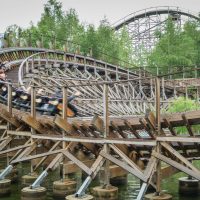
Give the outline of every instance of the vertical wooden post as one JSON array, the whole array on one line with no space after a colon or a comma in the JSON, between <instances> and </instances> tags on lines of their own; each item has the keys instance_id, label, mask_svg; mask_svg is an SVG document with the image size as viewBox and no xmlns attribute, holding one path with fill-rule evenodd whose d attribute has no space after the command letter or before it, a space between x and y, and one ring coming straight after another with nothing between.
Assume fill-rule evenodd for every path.
<instances>
[{"instance_id":1,"label":"vertical wooden post","mask_svg":"<svg viewBox=\"0 0 200 200\"><path fill-rule=\"evenodd\" d=\"M156 83L155 82L156 90L156 121L157 135L160 135L161 133L160 112L160 79L157 77L155 81ZM162 161L158 160L156 173L157 173L156 187L156 191L157 195L160 195L161 189L161 162ZM160 144L158 141L157 143L156 150L159 154L161 150L161 148Z\"/></svg>"},{"instance_id":2,"label":"vertical wooden post","mask_svg":"<svg viewBox=\"0 0 200 200\"><path fill-rule=\"evenodd\" d=\"M10 84L8 84L8 91L7 106L7 110L12 116L12 85ZM7 122L7 130L10 130L10 124L11 123ZM9 154L7 154L7 165L9 165ZM9 144L7 148L10 148L10 144Z\"/></svg>"},{"instance_id":3,"label":"vertical wooden post","mask_svg":"<svg viewBox=\"0 0 200 200\"><path fill-rule=\"evenodd\" d=\"M185 96L187 100L188 98L188 87L186 85L185 90Z\"/></svg>"},{"instance_id":4,"label":"vertical wooden post","mask_svg":"<svg viewBox=\"0 0 200 200\"><path fill-rule=\"evenodd\" d=\"M33 85L31 88L31 116L34 118L32 119L36 119L36 102L35 104L36 96L35 88ZM34 134L35 132L35 131L32 127L31 129L31 133ZM31 162L31 174L33 171L33 167ZM31 138L31 142L33 145L33 138Z\"/></svg>"},{"instance_id":5,"label":"vertical wooden post","mask_svg":"<svg viewBox=\"0 0 200 200\"><path fill-rule=\"evenodd\" d=\"M68 88L64 87L62 89L63 98L62 107L62 118L67 121L67 103L68 105L67 98L67 89ZM63 155L63 163L61 171L62 169L62 179L64 180L66 178L65 175L64 164L65 158ZM62 145L63 149L65 149L67 145L68 144L64 141L63 140ZM64 138L65 136L65 131L62 131L62 134Z\"/></svg>"},{"instance_id":6,"label":"vertical wooden post","mask_svg":"<svg viewBox=\"0 0 200 200\"><path fill-rule=\"evenodd\" d=\"M7 106L7 110L11 115L12 113L12 85L10 84L8 84L8 93Z\"/></svg>"},{"instance_id":7,"label":"vertical wooden post","mask_svg":"<svg viewBox=\"0 0 200 200\"><path fill-rule=\"evenodd\" d=\"M106 84L104 84L103 91L103 105L104 113L103 111L104 123L104 138L107 138L109 135L109 116L108 99L108 85ZM104 167L104 173L105 171L104 176L105 174L104 181L104 185L107 186L110 184L110 176L109 167L110 163L109 160L106 160ZM109 154L110 150L108 144L105 144L104 147L105 152Z\"/></svg>"}]
</instances>

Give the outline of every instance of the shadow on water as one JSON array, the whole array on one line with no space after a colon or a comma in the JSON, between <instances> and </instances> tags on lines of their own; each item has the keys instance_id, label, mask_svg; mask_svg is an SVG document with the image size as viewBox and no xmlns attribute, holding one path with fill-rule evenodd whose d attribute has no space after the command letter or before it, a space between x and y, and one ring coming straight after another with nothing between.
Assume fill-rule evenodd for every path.
<instances>
[{"instance_id":1,"label":"shadow on water","mask_svg":"<svg viewBox=\"0 0 200 200\"><path fill-rule=\"evenodd\" d=\"M140 181L129 174L128 177L128 183L119 187L119 200L132 200L136 199L136 197L139 191L140 185ZM162 182L162 189L173 195L173 200L200 200L200 194L199 196L191 197L180 197L178 194L178 178L181 177L186 176L182 173L179 173L167 179ZM52 200L52 189L53 181L58 180L59 180L59 170L49 174L45 181L44 186L48 189L47 194L47 200ZM19 182L14 184L12 184L12 192L10 196L8 197L0 198L0 199L5 200L20 200L20 192L22 187L21 184L20 179ZM19 164L18 167L19 174L20 178L23 175L28 174L30 169L30 165L28 164L22 164L24 165ZM81 174L77 172L75 179L76 179L78 183L77 182L78 188L81 184ZM91 185L93 186L98 184L99 183L95 182Z\"/></svg>"}]
</instances>

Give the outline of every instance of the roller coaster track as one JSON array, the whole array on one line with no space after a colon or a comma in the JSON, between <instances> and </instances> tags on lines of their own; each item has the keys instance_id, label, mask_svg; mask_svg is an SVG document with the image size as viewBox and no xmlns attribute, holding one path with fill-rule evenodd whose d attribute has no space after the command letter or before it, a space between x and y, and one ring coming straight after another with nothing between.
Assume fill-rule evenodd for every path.
<instances>
[{"instance_id":1,"label":"roller coaster track","mask_svg":"<svg viewBox=\"0 0 200 200\"><path fill-rule=\"evenodd\" d=\"M152 184L155 188L155 184L151 180L154 175L158 160L162 160L168 164L167 170L162 168L164 178L176 172L171 170L171 166L186 173L200 180L199 171L187 160L199 159L199 136L191 127L200 124L200 115L199 111L183 113L178 113L171 115L162 115L160 121L160 128L159 132L157 119L153 112L146 111L155 107L155 99L163 98L162 106L177 95L184 94L180 91L176 90L171 86L165 84L164 78L161 82L161 97L155 89L155 78L144 71L133 71L129 69L124 69L92 58L60 51L35 48L12 48L0 50L0 61L8 61L5 65L6 74L11 81L0 81L0 152L1 156L13 153L9 158L9 164L0 175L0 179L4 178L16 163L32 160L32 165L34 172L41 166L47 166L37 180L32 184L32 188L38 187L50 169L55 169L65 156L73 163L67 161L63 164L69 174L77 171L75 164L89 175L75 195L81 196L107 159L112 163L113 172L109 166L104 166L105 173L110 170L113 178L118 176L118 172L125 174L124 170L143 181L145 185ZM66 94L69 95L78 90L82 93L76 106L79 111L78 116L74 118L67 118L65 112ZM188 133L183 138L177 135L176 128L183 126L187 128ZM63 103L61 113L55 110L55 104L50 102L59 100ZM53 97L57 88L63 88L63 97ZM85 159L81 160L78 156L77 150L85 155ZM20 140L21 145L12 145L12 141ZM35 153L40 147L44 147L41 153ZM144 192L142 188L138 198L140 200ZM161 146L160 150L156 151L158 142ZM32 87L31 94L27 91L30 85ZM92 164L91 168L87 164L89 160ZM146 115L134 116L145 112ZM106 146L113 150L108 152ZM92 160L86 156L91 154ZM42 93L38 89L43 89ZM41 102L36 100L41 98Z\"/></svg>"},{"instance_id":2,"label":"roller coaster track","mask_svg":"<svg viewBox=\"0 0 200 200\"><path fill-rule=\"evenodd\" d=\"M192 21L199 21L199 15L183 9L178 7L168 6L163 6L161 7L153 7L141 10L130 14L114 23L112 26L116 31L120 31L123 27L127 27L127 31L128 30L131 37L133 46L135 50L134 54L136 59L140 59L144 57L144 52L151 52L156 43L159 39L159 37L154 33L157 31L163 32L164 30L165 25L168 18L171 18L177 27L182 28L183 26L188 20Z\"/></svg>"},{"instance_id":3,"label":"roller coaster track","mask_svg":"<svg viewBox=\"0 0 200 200\"><path fill-rule=\"evenodd\" d=\"M55 92L55 88L64 85L69 86L69 95L79 90L81 93L80 102L76 105L81 115L86 116L94 115L94 113L102 115L103 110L102 103L102 95L103 87L104 86L92 83L106 81L116 83L109 87L109 95L111 104L110 107L110 113L114 116L140 114L146 112L147 109L153 109L154 105L154 95L155 91L154 86L154 79L147 71L138 70L124 69L89 57L57 51L37 48L11 48L0 51L0 61L7 61L6 67L8 80L9 78L14 82L18 82L20 87L24 92L30 85L34 85L43 90L43 96L52 96ZM162 90L163 106L167 106L168 100L181 93L180 91L176 91L173 87L162 82ZM120 82L124 80L132 80L128 82ZM78 87L71 87L74 85L81 85ZM144 80L139 80L140 76ZM85 86L80 86L85 84Z\"/></svg>"}]
</instances>

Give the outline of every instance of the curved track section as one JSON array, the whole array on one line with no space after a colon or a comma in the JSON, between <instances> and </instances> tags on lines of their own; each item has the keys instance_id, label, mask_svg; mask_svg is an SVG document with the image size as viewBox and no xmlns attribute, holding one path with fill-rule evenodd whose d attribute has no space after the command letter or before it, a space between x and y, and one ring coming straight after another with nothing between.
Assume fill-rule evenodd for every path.
<instances>
[{"instance_id":1,"label":"curved track section","mask_svg":"<svg viewBox=\"0 0 200 200\"><path fill-rule=\"evenodd\" d=\"M109 85L109 98L110 104L109 109L111 116L132 115L145 113L147 109L153 109L155 104L154 99L155 97L154 78L149 78L150 74L144 71L133 71L109 64L99 60L95 60L92 58L74 54L67 53L60 51L56 51L44 49L30 48L13 48L9 49L5 49L0 52L0 61L7 61L6 67L8 79L18 83L15 90L19 90L17 96L21 103L21 93L26 93L28 89L31 85L37 87L37 95L48 99L51 98L55 98L55 92L64 85L68 88L68 95L70 95L77 91L81 91L81 95L76 104L76 106L79 111L80 116L90 116L95 114L102 115L103 111L103 85L98 83L106 82L113 83ZM167 105L167 100L172 98L178 93L170 86L164 85L163 81L162 92L163 106ZM5 99L7 94L6 89L2 86L2 99ZM26 108L30 108L30 98L27 98L27 102L25 101ZM37 109L41 111L41 106Z\"/></svg>"},{"instance_id":2,"label":"curved track section","mask_svg":"<svg viewBox=\"0 0 200 200\"><path fill-rule=\"evenodd\" d=\"M132 39L132 42L135 49L135 54L134 54L136 59L140 59L143 54L143 51L148 52L150 52L154 46L158 39L159 38L155 35L155 31L163 31L166 20L167 20L170 16L178 28L182 28L186 21L190 20L199 21L199 15L177 7L164 6L162 7L153 7L138 11L128 15L115 23L113 25L116 31L119 31L125 26L129 32Z\"/></svg>"}]
</instances>

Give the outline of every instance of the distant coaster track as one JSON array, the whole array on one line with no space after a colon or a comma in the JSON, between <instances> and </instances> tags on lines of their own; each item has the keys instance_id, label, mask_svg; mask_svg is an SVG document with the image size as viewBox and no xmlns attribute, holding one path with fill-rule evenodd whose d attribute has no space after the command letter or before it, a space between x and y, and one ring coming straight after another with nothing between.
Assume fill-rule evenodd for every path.
<instances>
[{"instance_id":1,"label":"distant coaster track","mask_svg":"<svg viewBox=\"0 0 200 200\"><path fill-rule=\"evenodd\" d=\"M125 26L129 32L132 39L133 46L135 50L134 54L136 59L140 60L142 56L144 51L149 52L150 52L155 45L159 38L155 35L155 31L163 31L166 20L170 17L171 17L178 27L182 27L186 21L190 20L199 21L199 15L188 11L178 7L168 6L163 6L161 7L153 7L141 10L130 14L119 20L112 25L115 30L119 31Z\"/></svg>"}]
</instances>

